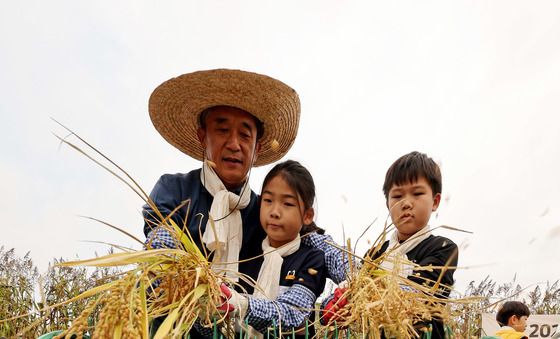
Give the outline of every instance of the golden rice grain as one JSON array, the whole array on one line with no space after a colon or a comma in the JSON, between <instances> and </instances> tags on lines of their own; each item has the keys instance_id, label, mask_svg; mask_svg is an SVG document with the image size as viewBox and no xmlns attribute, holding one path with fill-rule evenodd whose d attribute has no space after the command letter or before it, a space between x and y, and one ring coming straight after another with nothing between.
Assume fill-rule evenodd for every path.
<instances>
[{"instance_id":1,"label":"golden rice grain","mask_svg":"<svg viewBox=\"0 0 560 339\"><path fill-rule=\"evenodd\" d=\"M280 146L278 141L275 138L273 141L272 139L271 145L271 149L276 152L277 151L279 150L279 146Z\"/></svg>"}]
</instances>

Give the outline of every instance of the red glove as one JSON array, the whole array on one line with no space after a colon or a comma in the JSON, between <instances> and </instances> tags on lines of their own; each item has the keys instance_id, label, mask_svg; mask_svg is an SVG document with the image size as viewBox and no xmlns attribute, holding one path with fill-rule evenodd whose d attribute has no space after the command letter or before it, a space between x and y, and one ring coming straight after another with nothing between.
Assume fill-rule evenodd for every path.
<instances>
[{"instance_id":1,"label":"red glove","mask_svg":"<svg viewBox=\"0 0 560 339\"><path fill-rule=\"evenodd\" d=\"M235 315L242 315L242 316L246 313L248 306L248 301L246 297L240 294L223 283L220 286L221 294L222 292L221 299L222 305L221 303L217 308L219 311L224 312L227 316L231 313L235 313Z\"/></svg>"},{"instance_id":2,"label":"red glove","mask_svg":"<svg viewBox=\"0 0 560 339\"><path fill-rule=\"evenodd\" d=\"M334 292L334 297L330 300L322 311L322 317L321 317L323 324L329 324L339 319L340 317L338 311L348 304L347 297L343 296L347 290L347 288L336 288Z\"/></svg>"},{"instance_id":3,"label":"red glove","mask_svg":"<svg viewBox=\"0 0 560 339\"><path fill-rule=\"evenodd\" d=\"M223 312L227 314L233 311L234 307L229 301L232 295L232 293L229 287L223 283L221 283L220 288L222 294L221 299L222 304L217 307L218 310Z\"/></svg>"}]
</instances>

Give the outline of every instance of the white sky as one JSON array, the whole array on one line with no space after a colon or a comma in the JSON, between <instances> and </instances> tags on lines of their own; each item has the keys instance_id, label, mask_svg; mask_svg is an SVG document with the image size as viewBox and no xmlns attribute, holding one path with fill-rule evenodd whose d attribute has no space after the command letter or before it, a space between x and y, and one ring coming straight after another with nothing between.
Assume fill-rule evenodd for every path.
<instances>
[{"instance_id":1,"label":"white sky","mask_svg":"<svg viewBox=\"0 0 560 339\"><path fill-rule=\"evenodd\" d=\"M303 162L314 175L318 191L318 224L342 242L342 225L353 240L377 217L384 220L386 212L381 188L387 167L400 156L415 149L427 153L442 164L444 200L432 225L448 224L475 232L471 235L441 231L461 245L460 265L469 267L455 273L459 292L470 282L489 276L499 282L509 282L515 273L522 286L559 279L560 207L560 117L560 1L369 1L346 3L339 1L89 1L5 1L0 12L0 176L0 210L2 215L0 244L22 255L29 251L43 272L53 257L86 257L105 252L104 246L79 241L94 240L140 247L111 229L76 216L87 215L109 221L142 238L141 201L122 184L71 149L59 146L51 132L65 135L48 117L62 121L124 167L149 191L161 173L187 172L199 165L166 143L152 127L146 107L151 90L168 78L200 69L237 68L272 75L298 90L303 107L298 137L287 157ZM251 185L257 192L269 166L252 170ZM378 221L365 238L375 239L383 224ZM357 251L362 254L368 246L363 240Z\"/></svg>"}]
</instances>

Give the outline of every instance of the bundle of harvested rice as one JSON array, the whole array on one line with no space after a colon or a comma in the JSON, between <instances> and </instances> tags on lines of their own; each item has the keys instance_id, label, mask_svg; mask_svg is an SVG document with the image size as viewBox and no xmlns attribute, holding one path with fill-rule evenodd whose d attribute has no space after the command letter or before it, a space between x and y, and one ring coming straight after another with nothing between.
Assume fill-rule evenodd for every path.
<instances>
[{"instance_id":1,"label":"bundle of harvested rice","mask_svg":"<svg viewBox=\"0 0 560 339\"><path fill-rule=\"evenodd\" d=\"M336 324L332 323L322 330L329 331L344 329L353 336L364 336L370 338L420 338L427 329L429 324L434 318L446 324L453 324L454 315L450 306L454 303L473 303L475 299L448 299L442 296L452 290L452 286L445 286L438 281L426 281L419 283L405 278L414 270L416 276L419 276L418 272L424 270L438 270L443 271L453 268L447 265L439 267L433 266L422 267L410 261L404 255L393 255L392 251L388 250L374 259L370 257L360 258L362 265L359 270L350 270L348 277L348 286L342 297L348 301L344 307L336 311ZM372 253L378 252L387 238L391 226L386 224L382 233L374 243ZM462 231L447 226L440 227ZM358 257L349 251L349 255ZM403 274L402 270L409 270Z\"/></svg>"},{"instance_id":2,"label":"bundle of harvested rice","mask_svg":"<svg viewBox=\"0 0 560 339\"><path fill-rule=\"evenodd\" d=\"M117 253L89 260L62 263L61 266L134 266L121 277L86 292L74 299L94 296L90 307L79 316L66 331L59 336L61 338L68 334L80 334L87 328L87 319L93 307L101 307L101 312L93 333L93 338L147 338L149 320L159 317L165 317L154 338L173 337L180 337L189 331L196 319L200 317L203 323L212 323L211 315L220 314L216 307L220 302L219 279L211 269L209 263L193 244L189 250L181 249L163 249ZM217 319L218 323L224 319Z\"/></svg>"},{"instance_id":3,"label":"bundle of harvested rice","mask_svg":"<svg viewBox=\"0 0 560 339\"><path fill-rule=\"evenodd\" d=\"M347 327L354 333L362 333L374 338L381 338L381 331L384 331L386 337L407 338L417 338L417 325L423 322L429 322L434 316L444 320L449 319L449 312L447 307L437 298L430 295L427 287L419 285L402 278L394 271L390 272L381 270L373 262L366 262L356 276L350 280L347 297L349 301L348 307L344 311L347 315L340 326Z\"/></svg>"},{"instance_id":4,"label":"bundle of harvested rice","mask_svg":"<svg viewBox=\"0 0 560 339\"><path fill-rule=\"evenodd\" d=\"M147 250L137 250L123 249L124 253L115 253L93 259L61 263L60 266L131 267L114 280L87 291L61 304L52 306L57 307L84 298L92 298L87 309L74 320L69 328L57 337L62 338L70 334L76 334L79 338L86 329L96 338L148 338L150 320L157 318L165 318L153 338L180 337L189 332L197 318L202 326L210 326L224 323L225 315L216 308L221 302L220 284L227 281L226 277L218 276L211 268L207 253L203 254L195 244L190 234L184 232L170 217L184 205L177 207L170 215L164 216L146 193L128 173L76 134L61 125L80 141L111 165L106 165L79 147L63 138L59 138L61 142L76 150L121 180L150 206L160 221L158 227L164 228L175 241L176 249L151 249L151 240L146 244ZM95 308L102 309L93 329L87 327L88 319ZM128 235L144 246L143 242L123 230L104 222L101 222Z\"/></svg>"}]
</instances>

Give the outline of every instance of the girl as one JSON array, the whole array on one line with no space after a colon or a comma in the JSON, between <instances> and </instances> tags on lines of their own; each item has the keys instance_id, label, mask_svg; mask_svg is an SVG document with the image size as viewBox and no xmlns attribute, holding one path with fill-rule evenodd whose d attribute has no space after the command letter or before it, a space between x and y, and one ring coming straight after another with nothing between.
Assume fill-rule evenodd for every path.
<instances>
[{"instance_id":1,"label":"girl","mask_svg":"<svg viewBox=\"0 0 560 339\"><path fill-rule=\"evenodd\" d=\"M225 308L239 316L241 323L247 323L252 327L250 337L256 334L263 333L273 324L280 325L283 331L290 331L306 326L306 320L311 316L315 301L324 288L326 277L325 259L323 251L304 245L299 236L314 231L323 231L313 223L314 214L313 203L315 196L315 188L313 180L308 170L296 161L289 160L278 164L267 174L263 184L260 209L260 222L267 235L262 244L264 256L256 259L254 265L261 266L253 295L243 295L232 289L221 287L227 300Z\"/></svg>"}]
</instances>

